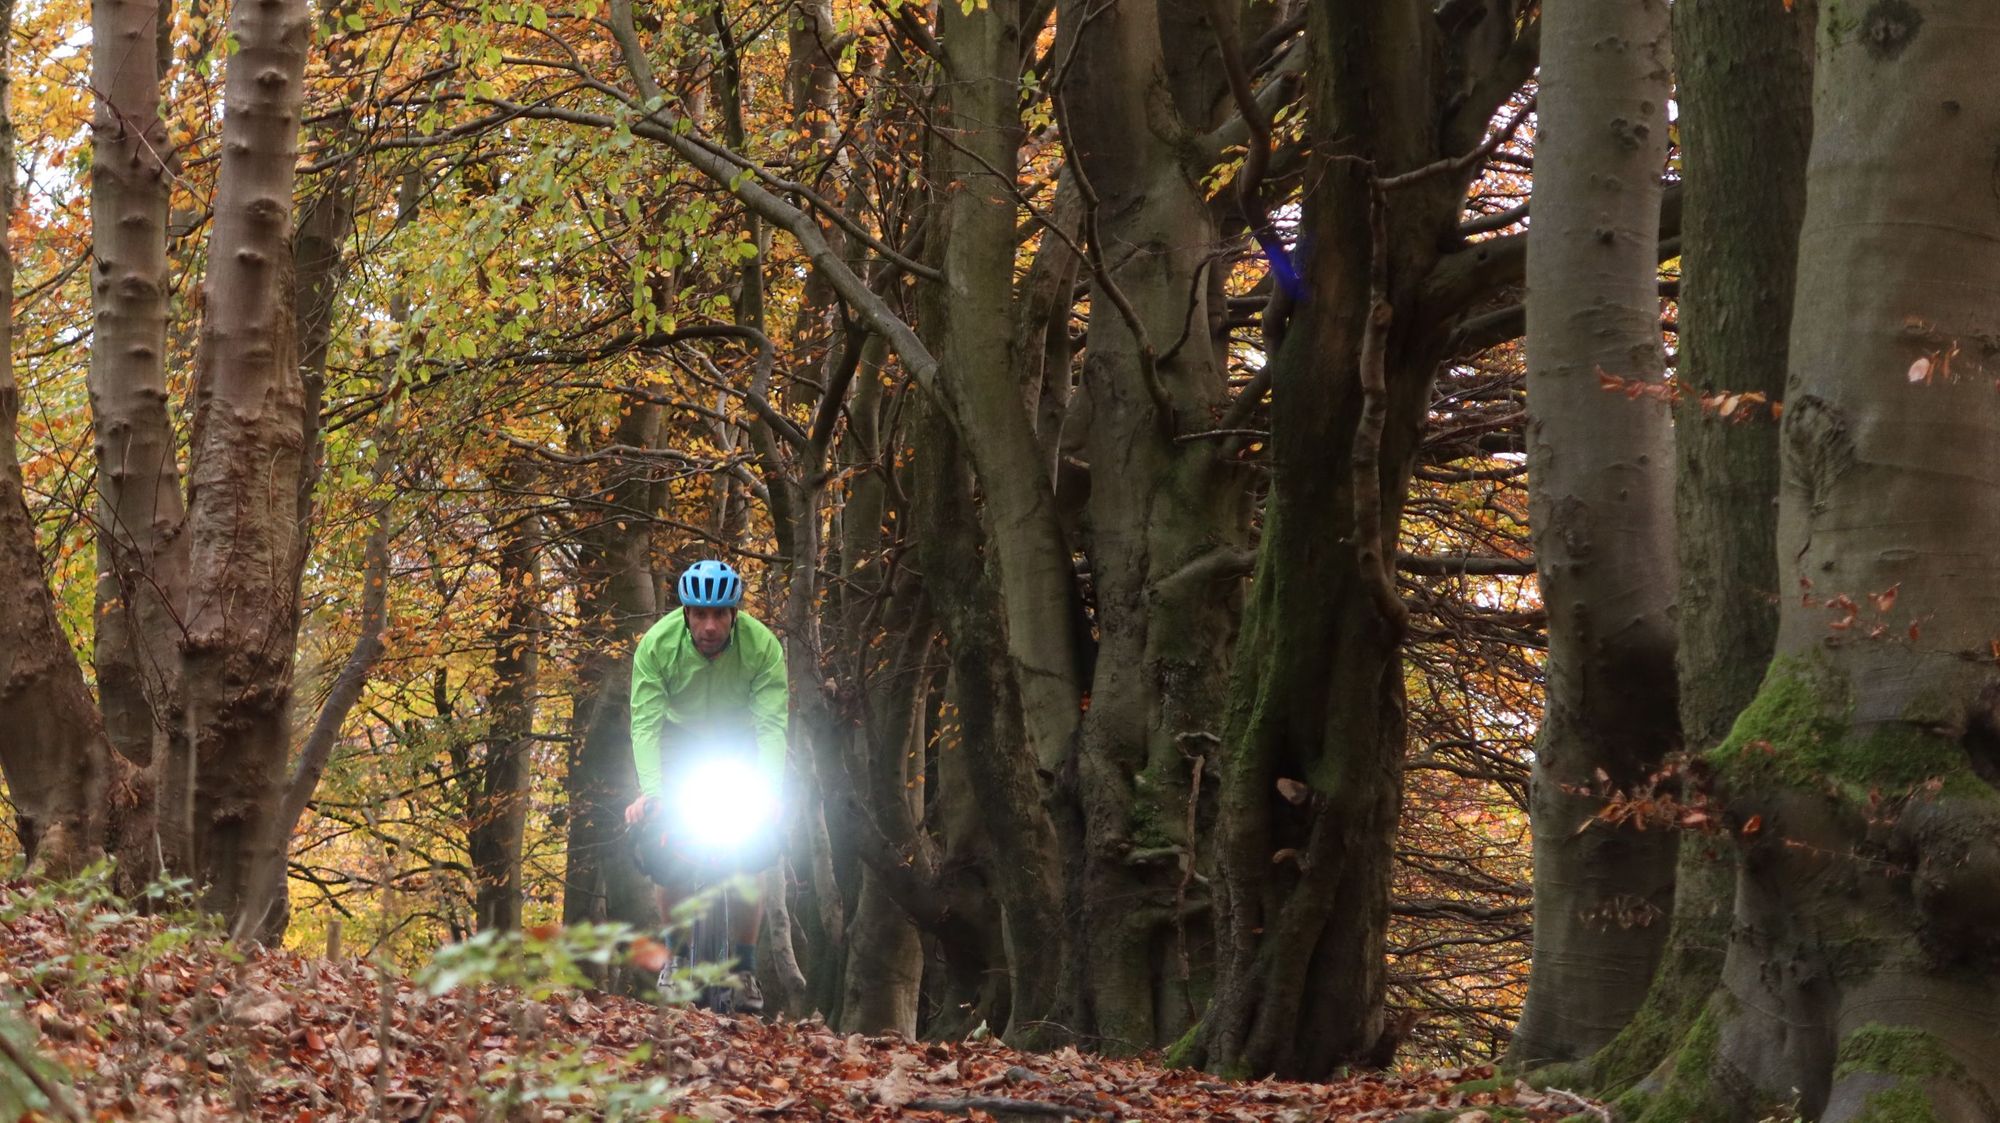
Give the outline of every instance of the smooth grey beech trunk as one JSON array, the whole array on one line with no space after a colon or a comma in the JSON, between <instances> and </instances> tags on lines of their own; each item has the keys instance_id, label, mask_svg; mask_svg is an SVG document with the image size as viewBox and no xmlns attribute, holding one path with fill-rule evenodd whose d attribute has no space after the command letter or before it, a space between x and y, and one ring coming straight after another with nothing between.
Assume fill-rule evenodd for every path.
<instances>
[{"instance_id":1,"label":"smooth grey beech trunk","mask_svg":"<svg viewBox=\"0 0 2000 1123\"><path fill-rule=\"evenodd\" d=\"M262 873L285 852L274 828L290 746L289 704L296 631L297 555L304 542L298 514L306 435L293 291L292 214L306 53L311 36L311 8L302 0L253 0L232 7L229 27L240 48L226 64L222 144L205 281L205 310L196 374L189 477L189 576L183 668L192 764L185 774L172 767L161 791L161 816L191 816L191 857L209 907L255 932L272 902Z\"/></svg>"},{"instance_id":2,"label":"smooth grey beech trunk","mask_svg":"<svg viewBox=\"0 0 2000 1123\"><path fill-rule=\"evenodd\" d=\"M1674 404L1679 598L1677 609L1679 708L1686 748L1697 753L1718 745L1760 684L1776 638L1779 590L1776 526L1780 471L1776 404L1783 396L1811 121L1812 7L1775 0L1676 0L1673 21L1684 191L1677 377L1684 393ZM1682 839L1669 943L1644 1005L1614 1041L1592 1059L1587 1086L1620 1092L1654 1071L1697 1017L1720 974L1734 895L1734 854L1724 838L1692 831Z\"/></svg>"},{"instance_id":3,"label":"smooth grey beech trunk","mask_svg":"<svg viewBox=\"0 0 2000 1123\"><path fill-rule=\"evenodd\" d=\"M1637 1009L1664 946L1673 896L1676 835L1596 820L1608 789L1640 786L1678 743L1672 609L1676 592L1671 434L1667 406L1658 398L1606 392L1600 376L1659 386L1664 368L1657 283L1657 249L1670 85L1666 0L1548 0L1543 7L1542 61L1528 262L1527 347L1531 523L1549 638L1545 710L1536 746L1531 806L1535 860L1534 954L1528 997L1509 1055L1523 1064L1582 1058L1608 1042Z\"/></svg>"},{"instance_id":4,"label":"smooth grey beech trunk","mask_svg":"<svg viewBox=\"0 0 2000 1123\"><path fill-rule=\"evenodd\" d=\"M1018 85L1023 49L1022 2L1010 0L964 14L946 5L938 11L947 85L940 109L955 138L940 157L954 184L942 203L945 284L950 294L940 331L927 331L940 361L940 381L984 494L988 523L995 528L989 568L1000 589L1008 657L1016 668L1025 732L1037 766L1052 773L1066 761L1081 715L1082 683L1073 563L1013 358L1014 173L1022 134Z\"/></svg>"},{"instance_id":5,"label":"smooth grey beech trunk","mask_svg":"<svg viewBox=\"0 0 2000 1123\"><path fill-rule=\"evenodd\" d=\"M92 283L93 327L88 382L94 425L100 569L94 655L100 707L115 748L137 764L186 773L186 735L181 716L180 680L181 602L189 567L176 435L167 392L169 271L167 225L175 149L159 113L170 9L159 0L96 0L92 6ZM165 851L183 857L190 825L184 807L159 825Z\"/></svg>"},{"instance_id":6,"label":"smooth grey beech trunk","mask_svg":"<svg viewBox=\"0 0 2000 1123\"><path fill-rule=\"evenodd\" d=\"M1683 1043L1658 1096L1634 1095L1631 1114L1647 1120L1760 1119L1777 1106L1823 1123L1895 1118L1969 1123L1996 1118L2000 1079L1991 1062L2000 1042L1990 1011L2000 1002L2000 958L1991 935L2000 919L1999 675L1993 662L1994 621L2000 618L2000 492L1989 477L2000 448L2000 362L2000 216L1991 191L1993 138L2000 135L2000 93L1989 66L2000 47L2000 12L1973 0L1884 0L1858 9L1823 10L1817 45L1814 117L1781 439L1779 636L1770 673L1722 747L1712 754L1739 848L1738 882L1723 984Z\"/></svg>"},{"instance_id":7,"label":"smooth grey beech trunk","mask_svg":"<svg viewBox=\"0 0 2000 1123\"><path fill-rule=\"evenodd\" d=\"M990 832L1000 861L993 873L1012 957L1010 1023L1024 1039L1070 1019L1072 972L1063 908L1065 884L1056 828L1037 772L1060 767L1080 717L1072 563L1011 358L1015 207L1012 181L1021 136L1017 79L1023 50L1020 0L1001 0L969 13L947 4L939 12L947 92L940 109L944 126L957 132L952 145L935 144L936 164L958 188L946 193L938 217L943 284L926 307L926 328L940 360L940 382L959 426L957 436L984 493L984 562L961 555L955 580L971 579L988 588L942 592L946 629L958 667L961 707L972 702L964 726L976 785L992 794ZM970 497L958 481L941 481L938 490L962 516ZM965 664L978 651L987 666Z\"/></svg>"}]
</instances>

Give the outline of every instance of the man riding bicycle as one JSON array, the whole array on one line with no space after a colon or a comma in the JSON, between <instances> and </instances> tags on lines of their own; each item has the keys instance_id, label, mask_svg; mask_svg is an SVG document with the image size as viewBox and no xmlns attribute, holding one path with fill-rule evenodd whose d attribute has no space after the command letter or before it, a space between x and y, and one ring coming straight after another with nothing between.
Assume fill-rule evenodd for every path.
<instances>
[{"instance_id":1,"label":"man riding bicycle","mask_svg":"<svg viewBox=\"0 0 2000 1123\"><path fill-rule=\"evenodd\" d=\"M655 884L655 901L663 925L671 924L674 907L703 885L732 875L761 873L776 863L779 841L779 794L786 750L788 696L783 647L767 626L739 610L744 584L734 569L719 560L695 562L678 580L680 608L664 616L641 639L635 651L631 684L631 739L641 793L624 815L634 835L639 865ZM734 993L721 994L710 1003L752 1013L762 1009L763 997L754 976L754 947L762 910L760 902L730 892L728 916L735 959ZM659 977L663 991L680 963L670 962Z\"/></svg>"}]
</instances>

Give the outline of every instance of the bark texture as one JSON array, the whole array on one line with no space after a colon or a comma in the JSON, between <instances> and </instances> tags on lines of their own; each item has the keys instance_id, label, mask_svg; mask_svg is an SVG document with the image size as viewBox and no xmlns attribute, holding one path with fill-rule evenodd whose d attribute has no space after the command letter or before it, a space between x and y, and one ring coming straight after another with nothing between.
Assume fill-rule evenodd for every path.
<instances>
[{"instance_id":1,"label":"bark texture","mask_svg":"<svg viewBox=\"0 0 2000 1123\"><path fill-rule=\"evenodd\" d=\"M1183 572L1215 556L1237 556L1247 547L1251 479L1204 440L1177 439L1224 413L1229 404L1225 305L1218 259L1231 252L1188 146L1223 120L1229 107L1215 35L1200 5L1169 3L1127 4L1100 13L1086 3L1060 4L1058 52L1068 67L1056 97L1077 194L1093 316L1074 408L1090 419L1079 447L1090 469L1080 533L1088 553L1096 640L1077 752L1074 796L1082 827L1076 934L1086 967L1085 1021L1108 1048L1135 1050L1168 1046L1192 1024L1211 989L1206 940L1186 938L1209 902L1206 886L1193 880L1203 822L1197 775L1214 755L1241 598L1241 571L1204 579ZM1015 359L1031 369L1040 357L1031 352Z\"/></svg>"},{"instance_id":2,"label":"bark texture","mask_svg":"<svg viewBox=\"0 0 2000 1123\"><path fill-rule=\"evenodd\" d=\"M1062 856L1042 780L1066 760L1081 712L1072 563L1011 360L1015 196L1013 178L1021 129L1017 86L1022 48L1021 3L1003 0L971 12L947 5L939 11L947 80L940 110L945 137L933 158L948 179L962 184L943 201L938 255L946 279L925 310L940 360L940 380L960 428L956 436L984 489L984 518L974 506L968 480L941 460L923 486L933 491L940 523L922 517L920 526L958 525L957 542L923 542L919 549L946 551L920 566L934 577L949 566L954 576L935 590L950 640L975 783L992 794L992 838L1007 861L994 874L1011 948L1048 948L1048 954L1012 957L1010 1034L1031 1038L1030 1026L1068 1019L1072 963L1054 950L1067 946ZM984 557L968 552L983 542Z\"/></svg>"},{"instance_id":3,"label":"bark texture","mask_svg":"<svg viewBox=\"0 0 2000 1123\"><path fill-rule=\"evenodd\" d=\"M1684 394L1675 404L1676 514L1680 576L1677 612L1679 707L1685 745L1694 753L1718 746L1756 691L1775 644L1779 595L1776 529L1780 469L1775 404L1783 397L1811 121L1812 9L1787 10L1781 0L1679 0L1672 10L1685 201L1683 215L1677 377ZM1649 1074L1693 1023L1721 972L1734 896L1734 854L1723 841L1696 833L1682 839L1669 944L1645 1002L1623 1032L1593 1059L1590 1086L1620 1092Z\"/></svg>"},{"instance_id":4,"label":"bark texture","mask_svg":"<svg viewBox=\"0 0 2000 1123\"><path fill-rule=\"evenodd\" d=\"M1758 693L1714 758L1741 855L1724 984L1683 1043L1657 1095L1635 1094L1628 1108L1644 1120L1759 1119L1777 1105L1823 1123L1892 1119L1969 1121L1995 1118L2000 1082L1990 1061L2000 1041L1988 1012L2000 1001L2000 959L1992 936L2000 919L2000 833L1992 621L2000 616L2000 493L1990 476L2000 442L1993 339L2000 335L2000 219L1989 190L2000 102L1986 63L2000 47L2000 13L1970 0L1887 1L1821 12L1814 115L1783 426L1778 555L1783 586L1776 657Z\"/></svg>"},{"instance_id":5,"label":"bark texture","mask_svg":"<svg viewBox=\"0 0 2000 1123\"><path fill-rule=\"evenodd\" d=\"M191 854L211 907L256 931L270 902L258 875L284 853L273 827L290 746L289 702L296 631L297 557L303 541L298 513L306 429L294 309L291 218L311 8L302 0L256 0L233 7L229 27L240 48L228 61L222 141L195 393L189 507L190 576L184 668L194 783L184 790L171 777L163 789L163 816L188 799L194 826Z\"/></svg>"},{"instance_id":6,"label":"bark texture","mask_svg":"<svg viewBox=\"0 0 2000 1123\"><path fill-rule=\"evenodd\" d=\"M94 654L99 700L107 731L118 751L132 761L186 776L186 738L179 695L182 596L187 584L188 560L177 434L170 419L166 381L169 264L167 226L175 153L160 114L166 8L156 0L106 0L92 5L92 170L91 174L93 330L88 383L95 428L100 571ZM173 856L184 857L189 827L184 801L180 812L159 822L163 847Z\"/></svg>"},{"instance_id":7,"label":"bark texture","mask_svg":"<svg viewBox=\"0 0 2000 1123\"><path fill-rule=\"evenodd\" d=\"M644 927L658 923L648 884L630 855L622 815L638 790L629 737L629 692L632 648L660 613L650 562L649 523L643 516L652 507L652 485L643 458L609 457L610 466L589 510L590 525L579 531L578 610L589 652L579 669L572 727L575 738L564 781L569 810L564 897L564 923L616 920ZM607 437L607 443L626 448L651 448L658 442L661 410L658 406L634 404Z\"/></svg>"},{"instance_id":8,"label":"bark texture","mask_svg":"<svg viewBox=\"0 0 2000 1123\"><path fill-rule=\"evenodd\" d=\"M14 6L11 0L0 1L0 298L9 302L0 312L0 634L8 638L0 647L0 727L9 731L0 741L0 771L17 814L15 826L32 870L53 877L69 876L101 854L112 768L112 751L67 637L57 620L23 487L23 475L15 445L20 398L12 364L12 256L10 238L15 186L9 72Z\"/></svg>"},{"instance_id":9,"label":"bark texture","mask_svg":"<svg viewBox=\"0 0 2000 1123\"><path fill-rule=\"evenodd\" d=\"M487 703L488 723L483 760L468 803L468 849L475 885L475 911L479 930L516 930L521 925L523 844L529 803L543 625L540 583L540 558L544 534L541 515L530 510L514 513L501 532L502 549L496 573L506 605L491 664L494 684ZM518 493L528 489L528 473L518 467L509 473L509 490Z\"/></svg>"},{"instance_id":10,"label":"bark texture","mask_svg":"<svg viewBox=\"0 0 2000 1123\"><path fill-rule=\"evenodd\" d=\"M1458 211L1488 120L1525 77L1533 56L1532 33L1515 36L1517 10L1504 3L1482 9L1498 35L1446 39L1429 4L1310 5L1306 31L1310 159L1298 254L1302 299L1272 362L1272 475L1254 585L1231 678L1219 766L1220 805L1215 844L1217 992L1185 1057L1223 1072L1319 1079L1384 1051L1384 937L1405 734L1400 648L1405 617L1389 567L1434 373L1467 303L1518 266L1519 244L1503 240L1454 249ZM1468 85L1447 98L1446 65Z\"/></svg>"},{"instance_id":11,"label":"bark texture","mask_svg":"<svg viewBox=\"0 0 2000 1123\"><path fill-rule=\"evenodd\" d=\"M1672 902L1677 836L1595 819L1607 790L1642 786L1678 742L1672 608L1676 589L1669 416L1661 400L1606 392L1599 375L1658 385L1664 370L1657 289L1657 250L1669 91L1668 12L1664 0L1545 2L1532 223L1528 255L1528 449L1533 537L1549 635L1545 710L1537 742L1531 808L1534 831L1536 912L1532 981L1510 1056L1527 1064L1583 1058L1610 1041L1638 1007L1664 946Z\"/></svg>"}]
</instances>

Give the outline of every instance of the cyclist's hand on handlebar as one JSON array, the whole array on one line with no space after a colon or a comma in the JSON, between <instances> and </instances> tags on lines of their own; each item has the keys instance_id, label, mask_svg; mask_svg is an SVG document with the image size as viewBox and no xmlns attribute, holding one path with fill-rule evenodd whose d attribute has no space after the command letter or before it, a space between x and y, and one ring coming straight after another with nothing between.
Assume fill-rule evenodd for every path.
<instances>
[{"instance_id":1,"label":"cyclist's hand on handlebar","mask_svg":"<svg viewBox=\"0 0 2000 1123\"><path fill-rule=\"evenodd\" d=\"M650 810L652 797L642 794L625 809L624 822L629 826L636 825L645 818Z\"/></svg>"}]
</instances>

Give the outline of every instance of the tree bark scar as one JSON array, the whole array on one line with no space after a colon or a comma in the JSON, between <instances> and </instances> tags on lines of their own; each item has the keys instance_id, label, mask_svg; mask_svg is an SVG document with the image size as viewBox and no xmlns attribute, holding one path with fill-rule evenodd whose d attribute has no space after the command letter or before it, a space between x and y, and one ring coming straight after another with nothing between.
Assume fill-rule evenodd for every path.
<instances>
[{"instance_id":1,"label":"tree bark scar","mask_svg":"<svg viewBox=\"0 0 2000 1123\"><path fill-rule=\"evenodd\" d=\"M1878 0L1863 17L1861 39L1865 50L1876 61L1891 61L1905 51L1924 23L1922 13L1907 0Z\"/></svg>"},{"instance_id":2,"label":"tree bark scar","mask_svg":"<svg viewBox=\"0 0 2000 1123\"><path fill-rule=\"evenodd\" d=\"M1784 426L1785 454L1788 467L1811 500L1811 509L1816 512L1824 508L1824 497L1835 481L1851 467L1854 461L1854 447L1844 412L1818 395L1805 394L1788 408Z\"/></svg>"},{"instance_id":3,"label":"tree bark scar","mask_svg":"<svg viewBox=\"0 0 2000 1123\"><path fill-rule=\"evenodd\" d=\"M1577 496L1569 495L1558 500L1552 509L1551 529L1563 543L1567 561L1574 562L1586 559L1593 553L1589 504Z\"/></svg>"}]
</instances>

